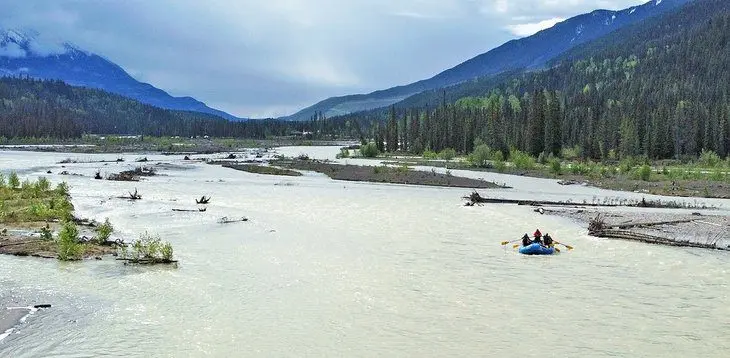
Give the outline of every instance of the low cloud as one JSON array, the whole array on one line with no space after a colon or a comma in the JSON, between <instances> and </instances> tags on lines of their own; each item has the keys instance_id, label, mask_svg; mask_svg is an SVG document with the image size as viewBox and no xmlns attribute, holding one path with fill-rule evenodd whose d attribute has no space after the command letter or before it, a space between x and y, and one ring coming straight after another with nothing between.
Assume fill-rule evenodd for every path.
<instances>
[{"instance_id":1,"label":"low cloud","mask_svg":"<svg viewBox=\"0 0 730 358\"><path fill-rule=\"evenodd\" d=\"M532 35L542 30L553 27L556 24L565 20L564 18L551 18L553 19L544 20L539 22L510 25L506 27L510 32L516 36L520 37L524 37Z\"/></svg>"},{"instance_id":2,"label":"low cloud","mask_svg":"<svg viewBox=\"0 0 730 358\"><path fill-rule=\"evenodd\" d=\"M4 57L17 58L21 58L26 56L26 51L14 42L11 42L4 45L0 45L0 56Z\"/></svg>"}]
</instances>

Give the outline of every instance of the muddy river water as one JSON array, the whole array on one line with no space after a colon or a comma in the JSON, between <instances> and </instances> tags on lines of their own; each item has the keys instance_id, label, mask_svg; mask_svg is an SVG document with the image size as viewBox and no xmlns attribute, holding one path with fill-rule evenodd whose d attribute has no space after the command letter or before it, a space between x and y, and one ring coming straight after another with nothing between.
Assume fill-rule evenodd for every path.
<instances>
[{"instance_id":1,"label":"muddy river water","mask_svg":"<svg viewBox=\"0 0 730 358\"><path fill-rule=\"evenodd\" d=\"M93 172L111 173L130 168L138 154L123 155L125 163L55 164L66 157L88 160L114 159L119 156L0 151L0 171L17 170L22 177L48 176L53 182L68 181L78 216L102 220L108 217L118 229L114 236L131 240L146 230L172 242L179 267L133 267L109 259L66 264L52 260L0 256L0 302L51 303L53 308L36 311L0 342L0 357L92 357L97 356L154 357L301 357L730 357L730 255L722 252L657 246L587 237L585 227L567 219L539 215L525 207L499 205L465 208L461 199L470 190L333 181L317 173L292 178L251 174L160 155L147 155L151 166L161 162L160 175L135 183L92 180ZM495 194L503 197L590 200L607 196L633 196L583 187L562 188L552 181L484 173L469 173L515 187ZM516 238L537 228L577 248L553 257L524 257L499 245L500 241ZM334 157L338 148L280 148L283 154L309 153L313 157ZM205 213L172 212L172 208L195 209L194 198L209 194L213 198ZM144 199L135 203L112 198L137 188ZM250 218L249 222L218 224L222 216ZM58 176L63 169L86 176ZM726 201L717 200L709 204L730 207Z\"/></svg>"}]
</instances>

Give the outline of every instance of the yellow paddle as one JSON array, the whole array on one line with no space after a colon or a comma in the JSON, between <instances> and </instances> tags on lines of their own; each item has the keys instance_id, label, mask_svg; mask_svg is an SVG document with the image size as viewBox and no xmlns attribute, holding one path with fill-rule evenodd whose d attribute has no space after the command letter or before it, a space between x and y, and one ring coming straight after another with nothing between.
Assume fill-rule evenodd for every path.
<instances>
[{"instance_id":1,"label":"yellow paddle","mask_svg":"<svg viewBox=\"0 0 730 358\"><path fill-rule=\"evenodd\" d=\"M523 240L520 237L520 239L509 241L505 241L501 243L502 246L519 241Z\"/></svg>"},{"instance_id":2,"label":"yellow paddle","mask_svg":"<svg viewBox=\"0 0 730 358\"><path fill-rule=\"evenodd\" d=\"M573 250L574 248L572 246L561 243L554 240L552 241L556 244L557 244L565 246L568 250Z\"/></svg>"}]
</instances>

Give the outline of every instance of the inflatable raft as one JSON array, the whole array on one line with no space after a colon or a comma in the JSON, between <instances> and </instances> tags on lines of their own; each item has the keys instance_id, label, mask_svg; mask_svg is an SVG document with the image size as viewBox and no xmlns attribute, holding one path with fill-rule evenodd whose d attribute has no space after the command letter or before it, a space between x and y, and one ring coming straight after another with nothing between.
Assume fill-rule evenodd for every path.
<instances>
[{"instance_id":1,"label":"inflatable raft","mask_svg":"<svg viewBox=\"0 0 730 358\"><path fill-rule=\"evenodd\" d=\"M555 247L546 247L541 245L537 243L533 243L527 246L523 246L519 248L519 253L526 255L551 255L555 253Z\"/></svg>"}]
</instances>

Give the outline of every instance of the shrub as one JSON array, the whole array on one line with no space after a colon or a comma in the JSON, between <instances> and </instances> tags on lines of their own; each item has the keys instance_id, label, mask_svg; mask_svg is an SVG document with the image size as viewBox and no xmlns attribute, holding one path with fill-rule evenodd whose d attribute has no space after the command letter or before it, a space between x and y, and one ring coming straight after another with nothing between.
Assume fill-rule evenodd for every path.
<instances>
[{"instance_id":1,"label":"shrub","mask_svg":"<svg viewBox=\"0 0 730 358\"><path fill-rule=\"evenodd\" d=\"M348 158L350 157L350 153L349 149L345 148L341 148L341 150L339 154L337 154L337 158L339 159L344 158Z\"/></svg>"},{"instance_id":2,"label":"shrub","mask_svg":"<svg viewBox=\"0 0 730 358\"><path fill-rule=\"evenodd\" d=\"M479 144L474 150L468 157L468 161L474 166L479 167L487 167L489 159L492 157L492 152L490 148L485 144Z\"/></svg>"},{"instance_id":3,"label":"shrub","mask_svg":"<svg viewBox=\"0 0 730 358\"><path fill-rule=\"evenodd\" d=\"M439 153L438 156L441 159L449 161L455 158L457 153L454 149L450 148L446 148Z\"/></svg>"},{"instance_id":4,"label":"shrub","mask_svg":"<svg viewBox=\"0 0 730 358\"><path fill-rule=\"evenodd\" d=\"M97 234L96 241L98 244L102 244L106 242L109 238L112 233L113 233L114 229L113 225L111 223L108 218L106 218L104 223L98 226L96 229Z\"/></svg>"},{"instance_id":5,"label":"shrub","mask_svg":"<svg viewBox=\"0 0 730 358\"><path fill-rule=\"evenodd\" d=\"M84 251L83 245L78 242L78 230L76 226L73 222L68 221L64 223L62 228L59 233L57 242L58 250L58 256L59 260L66 261L77 260L81 259Z\"/></svg>"},{"instance_id":6,"label":"shrub","mask_svg":"<svg viewBox=\"0 0 730 358\"><path fill-rule=\"evenodd\" d=\"M645 181L649 181L651 177L652 171L650 166L646 164L644 164L639 168L637 169L637 173L636 175L640 180Z\"/></svg>"},{"instance_id":7,"label":"shrub","mask_svg":"<svg viewBox=\"0 0 730 358\"><path fill-rule=\"evenodd\" d=\"M50 182L44 177L40 177L35 184L35 190L39 191L40 192L45 192L49 190L50 188Z\"/></svg>"},{"instance_id":8,"label":"shrub","mask_svg":"<svg viewBox=\"0 0 730 358\"><path fill-rule=\"evenodd\" d=\"M2 173L0 173L0 189L1 189L5 188L7 184L6 185L5 175Z\"/></svg>"},{"instance_id":9,"label":"shrub","mask_svg":"<svg viewBox=\"0 0 730 358\"><path fill-rule=\"evenodd\" d=\"M153 236L146 232L139 237L140 238L133 243L130 248L123 247L119 249L119 253L122 258L129 260L133 262L146 261L153 263L162 263L171 261L173 257L173 250L172 245L168 242L162 242L159 236Z\"/></svg>"},{"instance_id":10,"label":"shrub","mask_svg":"<svg viewBox=\"0 0 730 358\"><path fill-rule=\"evenodd\" d=\"M20 181L18 176L16 172L12 171L8 179L8 186L12 189L17 189L20 185Z\"/></svg>"},{"instance_id":11,"label":"shrub","mask_svg":"<svg viewBox=\"0 0 730 358\"><path fill-rule=\"evenodd\" d=\"M503 172L506 170L506 164L504 160L494 161L494 166L497 171L498 172L502 173ZM501 155L501 152L500 153Z\"/></svg>"},{"instance_id":12,"label":"shrub","mask_svg":"<svg viewBox=\"0 0 730 358\"><path fill-rule=\"evenodd\" d=\"M361 146L360 151L361 156L362 156L366 158L373 158L377 157L380 153L376 144L372 142L369 143L363 146Z\"/></svg>"},{"instance_id":13,"label":"shrub","mask_svg":"<svg viewBox=\"0 0 730 358\"><path fill-rule=\"evenodd\" d=\"M545 156L545 152L542 152L538 155L537 162L544 165L545 164L547 164L548 160L546 154Z\"/></svg>"},{"instance_id":14,"label":"shrub","mask_svg":"<svg viewBox=\"0 0 730 358\"><path fill-rule=\"evenodd\" d=\"M62 182L57 185L56 189L55 189L57 193L62 195L67 196L69 195L69 187L67 183L66 182Z\"/></svg>"},{"instance_id":15,"label":"shrub","mask_svg":"<svg viewBox=\"0 0 730 358\"><path fill-rule=\"evenodd\" d=\"M709 150L705 150L703 149L700 156L699 161L701 164L707 167L713 168L719 165L722 161L722 159L713 151Z\"/></svg>"},{"instance_id":16,"label":"shrub","mask_svg":"<svg viewBox=\"0 0 730 358\"><path fill-rule=\"evenodd\" d=\"M173 257L173 250L172 245L168 242L164 242L166 243L163 243L160 249L160 252L163 260L168 261L172 261Z\"/></svg>"},{"instance_id":17,"label":"shrub","mask_svg":"<svg viewBox=\"0 0 730 358\"><path fill-rule=\"evenodd\" d=\"M533 169L535 166L535 159L527 153L517 150L513 150L510 154L510 159L517 169L521 169L526 170Z\"/></svg>"},{"instance_id":18,"label":"shrub","mask_svg":"<svg viewBox=\"0 0 730 358\"><path fill-rule=\"evenodd\" d=\"M562 168L561 161L557 158L552 158L549 163L550 172L554 174L555 175L561 175L562 173Z\"/></svg>"},{"instance_id":19,"label":"shrub","mask_svg":"<svg viewBox=\"0 0 730 358\"><path fill-rule=\"evenodd\" d=\"M437 159L438 159L438 153L435 152L430 150L431 149L428 149L424 151L423 155L424 159L430 160Z\"/></svg>"}]
</instances>

